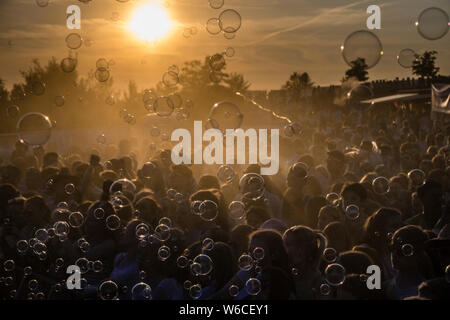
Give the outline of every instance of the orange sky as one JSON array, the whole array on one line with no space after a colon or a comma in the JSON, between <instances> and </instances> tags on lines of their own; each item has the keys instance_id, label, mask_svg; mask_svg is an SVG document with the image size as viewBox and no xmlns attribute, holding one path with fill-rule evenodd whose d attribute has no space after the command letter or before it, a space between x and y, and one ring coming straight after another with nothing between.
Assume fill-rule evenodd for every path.
<instances>
[{"instance_id":1,"label":"orange sky","mask_svg":"<svg viewBox=\"0 0 450 320\"><path fill-rule=\"evenodd\" d=\"M446 0L391 0L387 1L323 0L225 0L225 5L220 9L212 9L206 0L166 0L164 5L175 27L165 39L153 44L146 44L125 28L133 12L147 0L129 0L126 4L113 0L92 0L88 5L75 0L50 0L50 4L44 8L37 7L35 0L0 0L0 78L4 79L8 87L20 80L19 70L27 68L34 57L45 63L52 55L61 60L68 52L64 39L70 33L65 24L67 5L78 4L82 11L82 22L81 35L92 42L90 47L83 46L77 50L79 60L78 69L81 75L86 75L89 70L95 68L95 61L99 58L113 59L112 75L117 86L123 87L131 80L135 80L140 88L153 86L160 80L167 67L173 64L181 65L183 61L197 59L222 51L231 46L236 50L235 57L227 59L229 72L241 72L252 84L251 89L279 89L293 71L309 72L315 84L336 84L342 78L347 67L341 56L339 48L347 35L356 30L366 29L367 7L373 3L382 6L382 29L374 31L383 43L384 55L378 65L368 71L371 79L388 79L411 76L411 71L397 65L396 56L401 49L410 48L420 53L433 48L439 52L438 61L442 74L450 74L450 33L440 40L432 41L421 38L413 25L422 10L431 6L439 7L450 13L450 2ZM219 15L222 10L231 8L236 10L242 15L242 26L234 40L227 40L221 34L214 36L207 33L204 26L208 19ZM196 26L199 32L187 39L182 36L184 28ZM116 22L111 20L113 13L121 18Z\"/></svg>"}]
</instances>

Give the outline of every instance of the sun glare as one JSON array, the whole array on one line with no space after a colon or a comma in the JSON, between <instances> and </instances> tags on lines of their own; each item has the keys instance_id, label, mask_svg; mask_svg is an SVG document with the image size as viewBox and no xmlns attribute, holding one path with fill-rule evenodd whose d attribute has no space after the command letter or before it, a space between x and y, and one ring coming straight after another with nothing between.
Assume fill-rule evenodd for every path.
<instances>
[{"instance_id":1,"label":"sun glare","mask_svg":"<svg viewBox=\"0 0 450 320\"><path fill-rule=\"evenodd\" d=\"M150 4L146 4L138 8L134 13L132 17L128 26L131 31L138 37L143 40L148 41L155 41L160 40L167 36L171 30L173 26L173 24L170 19L166 10L162 7L157 4L152 3Z\"/></svg>"}]
</instances>

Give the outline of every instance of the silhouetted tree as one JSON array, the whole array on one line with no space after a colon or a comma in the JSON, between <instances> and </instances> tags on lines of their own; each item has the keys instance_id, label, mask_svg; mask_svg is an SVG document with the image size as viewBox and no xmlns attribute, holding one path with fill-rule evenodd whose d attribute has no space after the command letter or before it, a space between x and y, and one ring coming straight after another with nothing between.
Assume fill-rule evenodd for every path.
<instances>
[{"instance_id":1,"label":"silhouetted tree","mask_svg":"<svg viewBox=\"0 0 450 320\"><path fill-rule=\"evenodd\" d=\"M302 98L306 89L311 89L314 83L311 80L309 74L305 72L301 74L297 72L291 74L289 79L282 88L287 90L288 94L292 100L297 101Z\"/></svg>"},{"instance_id":2,"label":"silhouetted tree","mask_svg":"<svg viewBox=\"0 0 450 320\"><path fill-rule=\"evenodd\" d=\"M226 79L225 78L224 83L226 83L233 93L235 92L239 92L244 93L248 90L251 85L248 81L245 80L243 75L242 74L234 73L230 73Z\"/></svg>"},{"instance_id":3,"label":"silhouetted tree","mask_svg":"<svg viewBox=\"0 0 450 320\"><path fill-rule=\"evenodd\" d=\"M440 68L435 66L436 62L437 51L432 51L426 51L416 59L413 63L412 69L414 74L420 76L420 78L427 78L427 79L436 77L440 69Z\"/></svg>"},{"instance_id":4,"label":"silhouetted tree","mask_svg":"<svg viewBox=\"0 0 450 320\"><path fill-rule=\"evenodd\" d=\"M367 81L369 78L367 68L368 70L368 66L366 63L364 58L358 58L355 60L350 62L351 66L352 67L345 72L345 80L347 80L351 78L355 78L359 81Z\"/></svg>"}]
</instances>

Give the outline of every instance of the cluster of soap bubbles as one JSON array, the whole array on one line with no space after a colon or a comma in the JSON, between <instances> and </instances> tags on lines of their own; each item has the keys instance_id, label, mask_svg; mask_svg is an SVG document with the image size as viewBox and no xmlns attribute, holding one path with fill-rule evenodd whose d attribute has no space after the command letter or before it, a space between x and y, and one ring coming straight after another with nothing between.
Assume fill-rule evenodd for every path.
<instances>
[{"instance_id":1,"label":"cluster of soap bubbles","mask_svg":"<svg viewBox=\"0 0 450 320\"><path fill-rule=\"evenodd\" d=\"M193 26L191 27L186 27L183 31L182 35L186 38L190 38L191 36L195 36L198 32L198 31L197 27Z\"/></svg>"},{"instance_id":2,"label":"cluster of soap bubbles","mask_svg":"<svg viewBox=\"0 0 450 320\"><path fill-rule=\"evenodd\" d=\"M283 127L283 132L284 136L289 137L289 138L297 136L302 132L302 128L300 124L296 122L290 122Z\"/></svg>"},{"instance_id":3,"label":"cluster of soap bubbles","mask_svg":"<svg viewBox=\"0 0 450 320\"><path fill-rule=\"evenodd\" d=\"M109 62L104 58L100 58L96 61L96 65L95 78L101 83L107 82L110 77L109 64Z\"/></svg>"},{"instance_id":4,"label":"cluster of soap bubbles","mask_svg":"<svg viewBox=\"0 0 450 320\"><path fill-rule=\"evenodd\" d=\"M236 10L232 9L226 9L220 13L219 18L210 18L206 23L206 29L208 33L212 35L216 35L222 32L226 39L232 39L235 37L236 33L241 27L242 23L242 19L240 14ZM219 1L212 1L219 9L223 4L219 6Z\"/></svg>"},{"instance_id":5,"label":"cluster of soap bubbles","mask_svg":"<svg viewBox=\"0 0 450 320\"><path fill-rule=\"evenodd\" d=\"M179 69L177 65L173 65L168 68L168 70L163 74L162 81L163 83L166 87L171 88L175 87L179 82Z\"/></svg>"},{"instance_id":6,"label":"cluster of soap bubbles","mask_svg":"<svg viewBox=\"0 0 450 320\"><path fill-rule=\"evenodd\" d=\"M384 53L382 43L375 33L367 30L358 30L349 35L341 46L341 50L344 61L350 66L358 59L363 59L367 65L367 69L374 67L380 60ZM446 11L440 8L434 7L430 7L423 10L419 15L415 23L415 25L420 36L428 40L437 40L441 39L448 33L449 27L449 17ZM417 53L411 49L407 48L401 50L397 56L397 61L400 66L404 68L411 68L418 57Z\"/></svg>"},{"instance_id":7,"label":"cluster of soap bubbles","mask_svg":"<svg viewBox=\"0 0 450 320\"><path fill-rule=\"evenodd\" d=\"M213 201L209 200L199 201L201 200L196 200L191 203L191 212L195 215L199 216L202 220L207 221L212 221L216 219L219 213L219 208L217 204Z\"/></svg>"},{"instance_id":8,"label":"cluster of soap bubbles","mask_svg":"<svg viewBox=\"0 0 450 320\"><path fill-rule=\"evenodd\" d=\"M221 183L231 183L237 176L237 175L232 167L228 165L221 165L218 169L217 173L217 177Z\"/></svg>"}]
</instances>

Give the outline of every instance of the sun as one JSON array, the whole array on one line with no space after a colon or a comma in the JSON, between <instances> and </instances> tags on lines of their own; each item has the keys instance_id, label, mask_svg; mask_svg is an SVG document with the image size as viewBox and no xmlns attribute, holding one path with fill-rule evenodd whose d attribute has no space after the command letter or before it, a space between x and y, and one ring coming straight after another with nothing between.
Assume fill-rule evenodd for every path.
<instances>
[{"instance_id":1,"label":"sun","mask_svg":"<svg viewBox=\"0 0 450 320\"><path fill-rule=\"evenodd\" d=\"M134 12L128 25L129 30L133 32L138 37L143 40L153 42L165 38L169 33L172 30L173 24L165 8L155 3L149 3L140 7Z\"/></svg>"}]
</instances>

